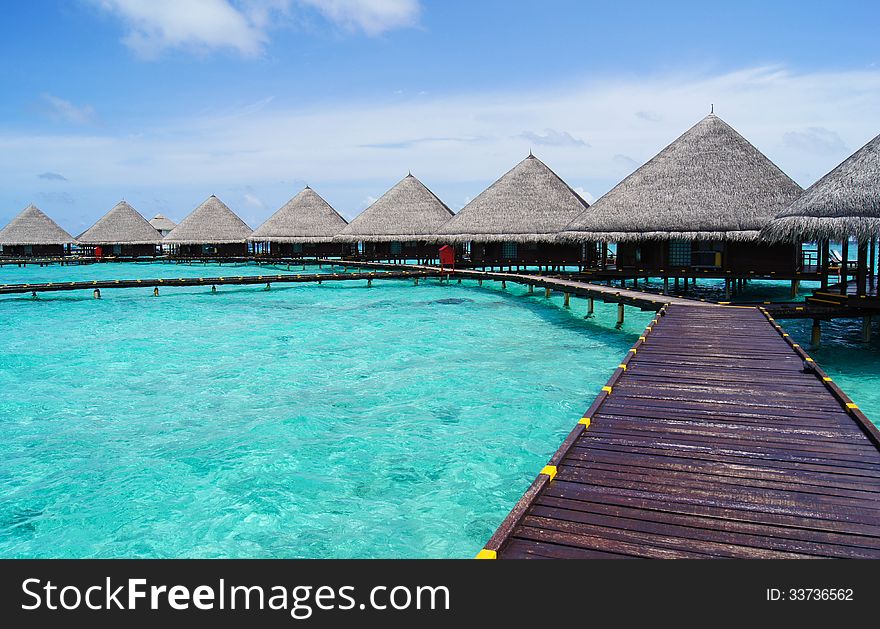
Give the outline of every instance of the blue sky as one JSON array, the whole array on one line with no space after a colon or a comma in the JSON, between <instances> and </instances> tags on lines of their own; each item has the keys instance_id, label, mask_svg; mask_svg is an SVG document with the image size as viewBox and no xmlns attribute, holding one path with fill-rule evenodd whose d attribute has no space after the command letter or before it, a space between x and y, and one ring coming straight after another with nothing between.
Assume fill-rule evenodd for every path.
<instances>
[{"instance_id":1,"label":"blue sky","mask_svg":"<svg viewBox=\"0 0 880 629\"><path fill-rule=\"evenodd\" d=\"M802 185L808 185L880 131L880 51L876 36L880 7L870 2L654 2L391 0L37 0L4 4L0 44L0 226L33 201L74 234L82 231L123 197L148 217L160 212L179 220L211 193L219 195L254 228L307 183L350 218L411 170L456 211L532 150L589 200L596 198L705 115L710 106Z\"/></svg>"}]
</instances>

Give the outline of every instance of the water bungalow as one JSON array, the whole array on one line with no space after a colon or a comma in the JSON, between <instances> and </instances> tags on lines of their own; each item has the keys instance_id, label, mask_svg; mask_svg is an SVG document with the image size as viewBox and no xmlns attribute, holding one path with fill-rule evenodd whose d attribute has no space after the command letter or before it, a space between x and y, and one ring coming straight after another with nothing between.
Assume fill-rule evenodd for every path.
<instances>
[{"instance_id":1,"label":"water bungalow","mask_svg":"<svg viewBox=\"0 0 880 629\"><path fill-rule=\"evenodd\" d=\"M154 257L157 252L157 247L162 241L161 235L129 204L125 200L121 201L87 230L77 237L78 242L86 253L96 252L99 247L103 256L130 257Z\"/></svg>"},{"instance_id":2,"label":"water bungalow","mask_svg":"<svg viewBox=\"0 0 880 629\"><path fill-rule=\"evenodd\" d=\"M365 259L394 261L415 260L425 262L438 259L438 247L432 243L439 228L454 215L446 205L412 174L407 175L347 225L333 240L340 242L362 243L362 255Z\"/></svg>"},{"instance_id":3,"label":"water bungalow","mask_svg":"<svg viewBox=\"0 0 880 629\"><path fill-rule=\"evenodd\" d=\"M0 248L4 257L61 257L70 253L70 246L76 242L74 238L38 208L30 204L0 231Z\"/></svg>"},{"instance_id":4,"label":"water bungalow","mask_svg":"<svg viewBox=\"0 0 880 629\"><path fill-rule=\"evenodd\" d=\"M464 244L465 254L474 265L562 265L566 264L589 265L596 261L595 247L577 242L560 242L557 238L558 232L589 207L588 203L537 157L531 154L523 160L470 202L457 214L437 231L438 241Z\"/></svg>"},{"instance_id":5,"label":"water bungalow","mask_svg":"<svg viewBox=\"0 0 880 629\"><path fill-rule=\"evenodd\" d=\"M352 246L347 243L334 242L333 238L346 227L347 221L324 199L312 189L308 186L286 203L255 230L248 241L254 243L257 251L276 257L338 257L350 252Z\"/></svg>"},{"instance_id":6,"label":"water bungalow","mask_svg":"<svg viewBox=\"0 0 880 629\"><path fill-rule=\"evenodd\" d=\"M744 281L749 278L807 279L807 273L816 271L815 260L803 255L799 244L759 242L759 231L782 209L801 194L801 187L736 131L716 115L710 114L626 178L571 222L559 236L573 242L596 241L617 243L616 270L632 277L684 277L713 277ZM605 267L607 260L602 259L599 267Z\"/></svg>"},{"instance_id":7,"label":"water bungalow","mask_svg":"<svg viewBox=\"0 0 880 629\"><path fill-rule=\"evenodd\" d=\"M231 209L215 196L211 195L207 200L200 205L186 217L163 239L163 243L175 246L177 255L183 257L203 257L207 256L228 257L239 257L248 255L248 247L247 240L253 232Z\"/></svg>"},{"instance_id":8,"label":"water bungalow","mask_svg":"<svg viewBox=\"0 0 880 629\"><path fill-rule=\"evenodd\" d=\"M176 227L176 223L161 214L158 214L148 221L151 226L159 232L162 237L166 236L172 230Z\"/></svg>"},{"instance_id":9,"label":"water bungalow","mask_svg":"<svg viewBox=\"0 0 880 629\"><path fill-rule=\"evenodd\" d=\"M807 189L803 194L777 213L775 218L762 230L762 237L775 242L800 243L806 241L818 242L821 288L814 301L821 303L850 301L853 297L861 308L868 304L880 308L874 274L878 235L880 235L880 134ZM850 260L849 245L851 239L857 243L857 258L854 265ZM835 266L841 282L829 289L829 276ZM836 261L831 253L831 242L839 243L842 252Z\"/></svg>"}]
</instances>

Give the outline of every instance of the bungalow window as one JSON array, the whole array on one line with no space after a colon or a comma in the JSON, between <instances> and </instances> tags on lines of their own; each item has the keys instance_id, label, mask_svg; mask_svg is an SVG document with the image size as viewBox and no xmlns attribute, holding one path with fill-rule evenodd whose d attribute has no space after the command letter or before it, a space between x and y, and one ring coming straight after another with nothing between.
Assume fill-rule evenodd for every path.
<instances>
[{"instance_id":1,"label":"bungalow window","mask_svg":"<svg viewBox=\"0 0 880 629\"><path fill-rule=\"evenodd\" d=\"M518 257L518 250L517 243L513 242L503 242L501 248L501 257L504 259L514 259Z\"/></svg>"},{"instance_id":2,"label":"bungalow window","mask_svg":"<svg viewBox=\"0 0 880 629\"><path fill-rule=\"evenodd\" d=\"M674 267L689 267L691 264L691 241L685 240L671 240L669 244L669 266Z\"/></svg>"},{"instance_id":3,"label":"bungalow window","mask_svg":"<svg viewBox=\"0 0 880 629\"><path fill-rule=\"evenodd\" d=\"M401 254L402 250L402 242L390 242L390 253L393 255L397 255Z\"/></svg>"}]
</instances>

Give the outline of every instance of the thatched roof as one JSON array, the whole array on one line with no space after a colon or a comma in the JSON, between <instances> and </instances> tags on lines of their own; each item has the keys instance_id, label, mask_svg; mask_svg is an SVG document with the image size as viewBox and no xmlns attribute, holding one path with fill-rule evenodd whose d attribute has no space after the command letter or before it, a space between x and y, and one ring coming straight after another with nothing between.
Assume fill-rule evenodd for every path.
<instances>
[{"instance_id":1,"label":"thatched roof","mask_svg":"<svg viewBox=\"0 0 880 629\"><path fill-rule=\"evenodd\" d=\"M75 239L37 207L30 205L21 212L6 226L0 232L0 245L61 245L74 243Z\"/></svg>"},{"instance_id":2,"label":"thatched roof","mask_svg":"<svg viewBox=\"0 0 880 629\"><path fill-rule=\"evenodd\" d=\"M838 238L854 237L861 241L880 235L880 134L811 186L800 196L777 214L775 219L764 228L762 236L771 240L803 241L824 238Z\"/></svg>"},{"instance_id":3,"label":"thatched roof","mask_svg":"<svg viewBox=\"0 0 880 629\"><path fill-rule=\"evenodd\" d=\"M316 243L331 241L347 224L344 218L340 215L317 193L308 186L286 203L253 232L249 240L259 242Z\"/></svg>"},{"instance_id":4,"label":"thatched roof","mask_svg":"<svg viewBox=\"0 0 880 629\"><path fill-rule=\"evenodd\" d=\"M760 230L773 216L801 193L801 188L747 140L714 114L710 114L630 175L569 224L559 236L565 240L599 240L615 242L648 239L756 240Z\"/></svg>"},{"instance_id":5,"label":"thatched roof","mask_svg":"<svg viewBox=\"0 0 880 629\"><path fill-rule=\"evenodd\" d=\"M91 227L77 237L78 243L92 245L159 244L162 240L161 235L130 205L126 201L121 201Z\"/></svg>"},{"instance_id":6,"label":"thatched roof","mask_svg":"<svg viewBox=\"0 0 880 629\"><path fill-rule=\"evenodd\" d=\"M539 159L530 155L470 202L457 214L438 230L438 240L451 241L516 241L521 242L555 240L557 233L582 212L590 206L557 175Z\"/></svg>"},{"instance_id":7,"label":"thatched roof","mask_svg":"<svg viewBox=\"0 0 880 629\"><path fill-rule=\"evenodd\" d=\"M437 231L453 214L448 207L416 178L409 174L359 215L336 236L333 240L346 242L367 241L409 241L430 239Z\"/></svg>"},{"instance_id":8,"label":"thatched roof","mask_svg":"<svg viewBox=\"0 0 880 629\"><path fill-rule=\"evenodd\" d=\"M158 214L148 221L153 228L158 231L171 231L177 224L163 215L162 214Z\"/></svg>"},{"instance_id":9,"label":"thatched roof","mask_svg":"<svg viewBox=\"0 0 880 629\"><path fill-rule=\"evenodd\" d=\"M237 215L215 196L210 197L187 216L164 238L162 242L182 244L215 244L238 243L246 242L252 231Z\"/></svg>"}]
</instances>

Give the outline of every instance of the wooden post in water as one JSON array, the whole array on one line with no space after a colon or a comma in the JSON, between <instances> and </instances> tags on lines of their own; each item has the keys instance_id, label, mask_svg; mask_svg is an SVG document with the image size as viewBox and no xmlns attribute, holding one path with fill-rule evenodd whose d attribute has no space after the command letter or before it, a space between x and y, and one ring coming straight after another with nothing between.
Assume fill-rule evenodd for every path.
<instances>
[{"instance_id":1,"label":"wooden post in water","mask_svg":"<svg viewBox=\"0 0 880 629\"><path fill-rule=\"evenodd\" d=\"M154 287L154 289L153 293L154 297L158 297L159 295L159 290L158 286L156 287Z\"/></svg>"},{"instance_id":2,"label":"wooden post in water","mask_svg":"<svg viewBox=\"0 0 880 629\"><path fill-rule=\"evenodd\" d=\"M731 280L729 279L725 279L725 283L724 296L725 300L729 300L730 298L731 286Z\"/></svg>"},{"instance_id":3,"label":"wooden post in water","mask_svg":"<svg viewBox=\"0 0 880 629\"><path fill-rule=\"evenodd\" d=\"M534 293L534 286L533 284L529 284L528 289L528 293L530 294Z\"/></svg>"},{"instance_id":4,"label":"wooden post in water","mask_svg":"<svg viewBox=\"0 0 880 629\"><path fill-rule=\"evenodd\" d=\"M590 297L588 299L588 305L587 316L591 318L594 314L594 298Z\"/></svg>"},{"instance_id":5,"label":"wooden post in water","mask_svg":"<svg viewBox=\"0 0 880 629\"><path fill-rule=\"evenodd\" d=\"M617 326L619 328L623 326L624 320L624 303L618 303Z\"/></svg>"},{"instance_id":6,"label":"wooden post in water","mask_svg":"<svg viewBox=\"0 0 880 629\"><path fill-rule=\"evenodd\" d=\"M821 328L819 319L813 319L811 331L811 343L812 347L817 348L820 346L821 336Z\"/></svg>"},{"instance_id":7,"label":"wooden post in water","mask_svg":"<svg viewBox=\"0 0 880 629\"><path fill-rule=\"evenodd\" d=\"M842 241L841 247L842 251L842 256L840 275L840 295L847 295L848 271L849 243L849 236L845 236Z\"/></svg>"},{"instance_id":8,"label":"wooden post in water","mask_svg":"<svg viewBox=\"0 0 880 629\"><path fill-rule=\"evenodd\" d=\"M368 278L367 288L368 286L368 288L372 286L372 279L370 278Z\"/></svg>"},{"instance_id":9,"label":"wooden post in water","mask_svg":"<svg viewBox=\"0 0 880 629\"><path fill-rule=\"evenodd\" d=\"M677 292L680 290L680 286L679 277L676 276L674 279L674 291Z\"/></svg>"},{"instance_id":10,"label":"wooden post in water","mask_svg":"<svg viewBox=\"0 0 880 629\"><path fill-rule=\"evenodd\" d=\"M483 281L480 277L478 280L478 285L481 286L482 286Z\"/></svg>"},{"instance_id":11,"label":"wooden post in water","mask_svg":"<svg viewBox=\"0 0 880 629\"><path fill-rule=\"evenodd\" d=\"M419 279L420 278L416 277L414 279L414 285L417 286L419 285Z\"/></svg>"},{"instance_id":12,"label":"wooden post in water","mask_svg":"<svg viewBox=\"0 0 880 629\"><path fill-rule=\"evenodd\" d=\"M868 271L868 279L871 286L873 289L875 274L876 252L877 239L875 237L870 239L870 259Z\"/></svg>"},{"instance_id":13,"label":"wooden post in water","mask_svg":"<svg viewBox=\"0 0 880 629\"><path fill-rule=\"evenodd\" d=\"M870 342L871 338L871 315L863 317L862 323L862 340L866 343Z\"/></svg>"},{"instance_id":14,"label":"wooden post in water","mask_svg":"<svg viewBox=\"0 0 880 629\"><path fill-rule=\"evenodd\" d=\"M506 289L506 281L504 280L502 280L502 289Z\"/></svg>"},{"instance_id":15,"label":"wooden post in water","mask_svg":"<svg viewBox=\"0 0 880 629\"><path fill-rule=\"evenodd\" d=\"M217 292L216 287L216 285L212 285L211 289L212 293L216 293Z\"/></svg>"},{"instance_id":16,"label":"wooden post in water","mask_svg":"<svg viewBox=\"0 0 880 629\"><path fill-rule=\"evenodd\" d=\"M664 276L663 281L663 294L668 296L669 292L669 280L668 276Z\"/></svg>"},{"instance_id":17,"label":"wooden post in water","mask_svg":"<svg viewBox=\"0 0 880 629\"><path fill-rule=\"evenodd\" d=\"M570 306L570 293L566 292L564 294L564 307L569 308Z\"/></svg>"},{"instance_id":18,"label":"wooden post in water","mask_svg":"<svg viewBox=\"0 0 880 629\"><path fill-rule=\"evenodd\" d=\"M550 298L551 294L551 289L548 287L546 287L545 290L545 298Z\"/></svg>"},{"instance_id":19,"label":"wooden post in water","mask_svg":"<svg viewBox=\"0 0 880 629\"><path fill-rule=\"evenodd\" d=\"M93 298L96 299L100 299L101 297L100 289L95 288L93 292Z\"/></svg>"},{"instance_id":20,"label":"wooden post in water","mask_svg":"<svg viewBox=\"0 0 880 629\"><path fill-rule=\"evenodd\" d=\"M798 293L799 287L799 280L795 279L796 280L791 280L791 298L794 299L796 298Z\"/></svg>"}]
</instances>

